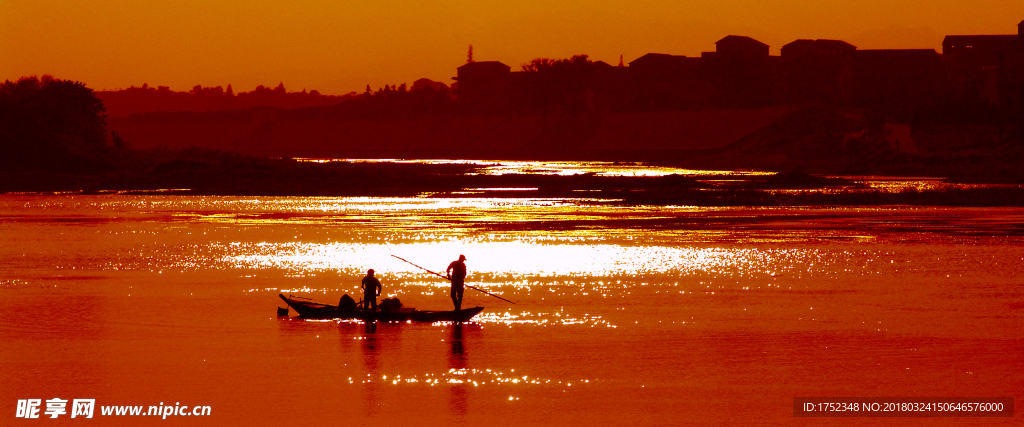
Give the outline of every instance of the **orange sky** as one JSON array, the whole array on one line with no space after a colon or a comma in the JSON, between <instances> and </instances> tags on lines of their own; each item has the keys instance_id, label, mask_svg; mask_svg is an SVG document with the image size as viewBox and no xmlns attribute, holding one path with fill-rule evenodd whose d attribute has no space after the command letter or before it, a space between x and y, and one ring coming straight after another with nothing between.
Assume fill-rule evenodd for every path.
<instances>
[{"instance_id":1,"label":"orange sky","mask_svg":"<svg viewBox=\"0 0 1024 427\"><path fill-rule=\"evenodd\" d=\"M437 0L433 1L401 0L368 1L330 0L0 0L0 80L45 74L84 82L94 89L114 89L147 83L184 91L197 84L212 86L232 84L236 92L283 82L289 90L316 89L333 95L362 90L367 85L399 84L423 77L450 83L456 67L465 62L468 44L473 44L475 60L499 60L515 68L535 57L561 58L583 53L615 65L621 53L627 62L649 51L694 56L714 48L715 41L728 34L747 35L769 44L776 55L780 46L798 38L833 38L846 40L861 48L939 48L945 34L1013 34L1024 15L1024 2L1017 0L916 0L725 0L707 1L599 0L567 2L555 0Z\"/></svg>"}]
</instances>

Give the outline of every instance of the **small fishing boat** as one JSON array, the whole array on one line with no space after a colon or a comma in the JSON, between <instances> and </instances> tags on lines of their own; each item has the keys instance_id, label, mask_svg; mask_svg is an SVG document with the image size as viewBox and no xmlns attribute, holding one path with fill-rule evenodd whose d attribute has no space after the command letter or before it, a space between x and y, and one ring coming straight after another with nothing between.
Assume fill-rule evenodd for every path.
<instances>
[{"instance_id":1,"label":"small fishing boat","mask_svg":"<svg viewBox=\"0 0 1024 427\"><path fill-rule=\"evenodd\" d=\"M375 310L364 310L356 307L348 308L340 308L336 305L323 304L279 294L280 298L303 318L326 319L324 318L355 319L369 322L376 321L388 322L393 321L438 322L444 321L457 322L466 322L484 310L484 306L450 311L423 311L412 308L399 308Z\"/></svg>"}]
</instances>

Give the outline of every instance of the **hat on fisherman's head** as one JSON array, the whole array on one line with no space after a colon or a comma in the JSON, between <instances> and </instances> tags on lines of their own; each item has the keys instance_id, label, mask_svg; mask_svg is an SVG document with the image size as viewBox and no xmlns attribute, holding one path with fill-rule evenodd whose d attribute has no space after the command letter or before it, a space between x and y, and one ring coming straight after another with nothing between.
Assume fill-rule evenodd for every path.
<instances>
[{"instance_id":1,"label":"hat on fisherman's head","mask_svg":"<svg viewBox=\"0 0 1024 427\"><path fill-rule=\"evenodd\" d=\"M460 253L459 260L462 261L467 259L465 255L461 255Z\"/></svg>"}]
</instances>

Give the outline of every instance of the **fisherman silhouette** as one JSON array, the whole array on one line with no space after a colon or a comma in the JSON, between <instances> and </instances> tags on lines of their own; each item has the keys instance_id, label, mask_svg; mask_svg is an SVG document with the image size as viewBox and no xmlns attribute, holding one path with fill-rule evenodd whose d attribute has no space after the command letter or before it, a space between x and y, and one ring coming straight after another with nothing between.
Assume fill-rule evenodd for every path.
<instances>
[{"instance_id":1,"label":"fisherman silhouette","mask_svg":"<svg viewBox=\"0 0 1024 427\"><path fill-rule=\"evenodd\" d=\"M381 295L382 286L379 280L374 277L374 269L369 269L366 276L362 280L361 286L364 293L364 308L372 308L372 310L377 310L377 296Z\"/></svg>"},{"instance_id":2,"label":"fisherman silhouette","mask_svg":"<svg viewBox=\"0 0 1024 427\"><path fill-rule=\"evenodd\" d=\"M446 269L446 273L451 281L451 298L454 305L455 309L460 311L464 292L464 281L467 273L467 269L465 263L466 258L465 255L460 255L458 260L451 263Z\"/></svg>"}]
</instances>

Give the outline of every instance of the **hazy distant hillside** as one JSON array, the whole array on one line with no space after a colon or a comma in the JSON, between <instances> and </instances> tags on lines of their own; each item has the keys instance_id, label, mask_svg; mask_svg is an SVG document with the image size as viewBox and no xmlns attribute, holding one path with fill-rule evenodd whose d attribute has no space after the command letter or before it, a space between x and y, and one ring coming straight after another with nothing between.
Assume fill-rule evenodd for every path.
<instances>
[{"instance_id":1,"label":"hazy distant hillside","mask_svg":"<svg viewBox=\"0 0 1024 427\"><path fill-rule=\"evenodd\" d=\"M424 115L405 118L352 118L330 109L283 110L266 108L253 110L209 113L155 113L110 119L110 127L135 148L169 147L173 148L194 146L232 150L248 154L295 157L360 157L364 156L407 157L478 157L482 155L500 155L516 157L600 157L601 152L623 153L665 150L675 152L720 149L774 122L792 110L784 107L758 109L657 112L639 113L596 113L547 117L527 115Z\"/></svg>"}]
</instances>

